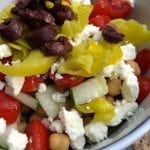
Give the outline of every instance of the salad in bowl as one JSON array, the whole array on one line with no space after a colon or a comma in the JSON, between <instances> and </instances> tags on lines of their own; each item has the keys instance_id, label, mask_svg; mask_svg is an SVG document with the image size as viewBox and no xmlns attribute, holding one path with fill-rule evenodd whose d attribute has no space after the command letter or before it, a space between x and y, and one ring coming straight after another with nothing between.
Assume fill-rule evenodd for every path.
<instances>
[{"instance_id":1,"label":"salad in bowl","mask_svg":"<svg viewBox=\"0 0 150 150\"><path fill-rule=\"evenodd\" d=\"M111 136L112 130L116 129L136 112L141 102L147 97L150 92L150 77L145 76L150 67L150 51L149 47L136 51L141 46L150 42L150 31L146 25L139 22L134 19L126 19L134 9L134 0L35 0L17 0L12 3L3 9L0 14L0 148L12 150L66 150L70 149L81 150L90 145L101 143Z\"/></svg>"}]
</instances>

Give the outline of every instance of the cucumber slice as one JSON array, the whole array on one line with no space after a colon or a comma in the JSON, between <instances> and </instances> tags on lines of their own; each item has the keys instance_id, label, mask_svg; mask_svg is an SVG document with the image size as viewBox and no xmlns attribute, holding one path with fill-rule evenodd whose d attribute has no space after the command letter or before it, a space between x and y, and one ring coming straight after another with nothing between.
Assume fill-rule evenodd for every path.
<instances>
[{"instance_id":1,"label":"cucumber slice","mask_svg":"<svg viewBox=\"0 0 150 150\"><path fill-rule=\"evenodd\" d=\"M8 136L10 133L12 129L16 129L17 131L17 122L13 123L15 124L7 125L7 127L6 132L2 135L0 135L0 148L4 149L8 149L7 141L8 137Z\"/></svg>"},{"instance_id":2,"label":"cucumber slice","mask_svg":"<svg viewBox=\"0 0 150 150\"><path fill-rule=\"evenodd\" d=\"M42 93L38 92L35 94L37 99L38 99L39 102L42 107L45 111L49 117L55 118L59 112L61 108L63 105L62 103L58 103L53 100L52 95L54 92L58 92L56 88L52 86L48 86L45 92Z\"/></svg>"},{"instance_id":3,"label":"cucumber slice","mask_svg":"<svg viewBox=\"0 0 150 150\"><path fill-rule=\"evenodd\" d=\"M97 77L90 79L86 81L75 87L71 88L70 93L71 96L73 100L75 105L77 105L84 104L89 102L93 99L97 97L101 97L107 94L108 93L108 89L105 78L101 77Z\"/></svg>"}]
</instances>

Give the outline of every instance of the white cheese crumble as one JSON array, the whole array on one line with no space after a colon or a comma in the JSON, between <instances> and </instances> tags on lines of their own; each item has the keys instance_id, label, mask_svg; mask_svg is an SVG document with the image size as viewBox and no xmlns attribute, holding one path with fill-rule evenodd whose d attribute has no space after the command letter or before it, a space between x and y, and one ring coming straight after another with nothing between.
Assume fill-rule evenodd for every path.
<instances>
[{"instance_id":1,"label":"white cheese crumble","mask_svg":"<svg viewBox=\"0 0 150 150\"><path fill-rule=\"evenodd\" d=\"M6 120L2 118L0 118L0 135L3 135L6 131Z\"/></svg>"},{"instance_id":2,"label":"white cheese crumble","mask_svg":"<svg viewBox=\"0 0 150 150\"><path fill-rule=\"evenodd\" d=\"M0 47L0 59L7 58L5 57L10 57L12 55L12 51L11 50L7 44L1 44Z\"/></svg>"},{"instance_id":3,"label":"white cheese crumble","mask_svg":"<svg viewBox=\"0 0 150 150\"><path fill-rule=\"evenodd\" d=\"M130 3L128 4L132 5L130 6L134 8L135 2L135 0L125 0L128 2Z\"/></svg>"},{"instance_id":4,"label":"white cheese crumble","mask_svg":"<svg viewBox=\"0 0 150 150\"><path fill-rule=\"evenodd\" d=\"M12 129L8 137L7 141L9 148L9 150L24 150L25 149L28 142L27 135L26 134L20 133L16 130Z\"/></svg>"},{"instance_id":5,"label":"white cheese crumble","mask_svg":"<svg viewBox=\"0 0 150 150\"><path fill-rule=\"evenodd\" d=\"M88 40L90 38L92 38L96 41L98 41L102 39L102 33L99 28L100 27L97 27L93 25L86 25L81 33L76 34L75 39L74 37L74 41L70 41L73 46L79 45L81 43Z\"/></svg>"},{"instance_id":6,"label":"white cheese crumble","mask_svg":"<svg viewBox=\"0 0 150 150\"><path fill-rule=\"evenodd\" d=\"M108 125L111 126L115 126L119 125L122 121L122 120L127 119L134 114L138 107L138 104L135 102L128 102L125 100L119 101L119 100L115 102L115 111L116 115L115 116Z\"/></svg>"},{"instance_id":7,"label":"white cheese crumble","mask_svg":"<svg viewBox=\"0 0 150 150\"><path fill-rule=\"evenodd\" d=\"M123 54L123 58L122 59L126 61L130 60L134 60L136 57L136 49L134 45L130 43L122 46L121 45L121 49Z\"/></svg>"},{"instance_id":8,"label":"white cheese crumble","mask_svg":"<svg viewBox=\"0 0 150 150\"><path fill-rule=\"evenodd\" d=\"M123 83L121 88L123 97L125 99L128 101L136 101L137 97L138 99L139 91L139 85L137 77L134 75L129 75L128 77Z\"/></svg>"},{"instance_id":9,"label":"white cheese crumble","mask_svg":"<svg viewBox=\"0 0 150 150\"><path fill-rule=\"evenodd\" d=\"M5 83L0 81L0 91L4 89L5 85Z\"/></svg>"},{"instance_id":10,"label":"white cheese crumble","mask_svg":"<svg viewBox=\"0 0 150 150\"><path fill-rule=\"evenodd\" d=\"M63 77L61 74L57 73L55 75L55 79L59 80L64 78Z\"/></svg>"},{"instance_id":11,"label":"white cheese crumble","mask_svg":"<svg viewBox=\"0 0 150 150\"><path fill-rule=\"evenodd\" d=\"M108 132L108 128L104 123L100 122L92 122L88 124L85 126L85 134L88 138L90 141L95 142L100 142L100 141L105 139L106 137L107 139Z\"/></svg>"},{"instance_id":12,"label":"white cheese crumble","mask_svg":"<svg viewBox=\"0 0 150 150\"><path fill-rule=\"evenodd\" d=\"M6 81L9 86L13 89L13 93L14 95L18 95L20 92L23 86L25 79L25 77L13 76L5 76Z\"/></svg>"},{"instance_id":13,"label":"white cheese crumble","mask_svg":"<svg viewBox=\"0 0 150 150\"><path fill-rule=\"evenodd\" d=\"M38 88L38 92L42 93L46 91L46 84L44 83L40 83Z\"/></svg>"},{"instance_id":14,"label":"white cheese crumble","mask_svg":"<svg viewBox=\"0 0 150 150\"><path fill-rule=\"evenodd\" d=\"M52 95L52 99L56 102L66 103L64 102L66 102L66 98L69 94L69 91L68 91L64 93L56 92L55 91Z\"/></svg>"},{"instance_id":15,"label":"white cheese crumble","mask_svg":"<svg viewBox=\"0 0 150 150\"><path fill-rule=\"evenodd\" d=\"M73 141L80 137L84 136L85 131L84 130L83 124L83 120L80 116L78 112L74 109L73 109L70 111L68 111L63 107L61 111L59 113L59 117L60 119L63 123L65 127L65 131L68 135L72 141Z\"/></svg>"},{"instance_id":16,"label":"white cheese crumble","mask_svg":"<svg viewBox=\"0 0 150 150\"><path fill-rule=\"evenodd\" d=\"M71 0L71 3L79 3L83 5L91 5L91 0Z\"/></svg>"}]
</instances>

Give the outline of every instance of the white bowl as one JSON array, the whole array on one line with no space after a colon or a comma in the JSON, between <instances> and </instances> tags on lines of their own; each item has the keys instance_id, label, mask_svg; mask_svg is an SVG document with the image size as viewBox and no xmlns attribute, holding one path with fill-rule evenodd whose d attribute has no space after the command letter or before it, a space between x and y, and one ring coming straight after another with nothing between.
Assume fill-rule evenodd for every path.
<instances>
[{"instance_id":1,"label":"white bowl","mask_svg":"<svg viewBox=\"0 0 150 150\"><path fill-rule=\"evenodd\" d=\"M138 109L134 116L132 117L121 126L112 134L104 141L97 144L89 145L86 146L86 149L97 150L97 149L108 150L119 150L123 149L127 147L133 143L139 138L143 136L144 134L150 130L150 93L149 95L143 102ZM149 8L150 4L150 0L135 0L135 7L130 17L134 18L140 22L148 25L150 30L150 10ZM0 0L0 11L4 8L9 4L15 1L16 0ZM150 48L150 43L144 48Z\"/></svg>"}]
</instances>

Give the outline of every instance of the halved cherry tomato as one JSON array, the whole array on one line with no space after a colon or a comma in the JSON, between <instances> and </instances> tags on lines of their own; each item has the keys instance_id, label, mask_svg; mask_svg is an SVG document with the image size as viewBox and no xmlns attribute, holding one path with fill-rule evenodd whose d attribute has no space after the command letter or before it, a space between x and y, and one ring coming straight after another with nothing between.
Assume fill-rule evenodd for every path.
<instances>
[{"instance_id":1,"label":"halved cherry tomato","mask_svg":"<svg viewBox=\"0 0 150 150\"><path fill-rule=\"evenodd\" d=\"M37 91L39 84L42 82L43 78L39 76L40 77L38 77L34 75L32 76L25 77L25 81L23 87L22 86L22 91L27 92L32 92Z\"/></svg>"},{"instance_id":2,"label":"halved cherry tomato","mask_svg":"<svg viewBox=\"0 0 150 150\"><path fill-rule=\"evenodd\" d=\"M10 96L6 94L5 95L5 91L0 91L0 119L1 117L4 118L6 120L7 124L11 124L15 122L17 119L20 113L20 104L17 100Z\"/></svg>"},{"instance_id":3,"label":"halved cherry tomato","mask_svg":"<svg viewBox=\"0 0 150 150\"><path fill-rule=\"evenodd\" d=\"M62 76L63 78L62 79L58 79L55 77L55 73L53 76L50 72L49 76L55 83L57 85L60 87L67 89L68 89L72 87L76 86L82 82L85 78L86 77L71 75L67 74L63 74Z\"/></svg>"},{"instance_id":4,"label":"halved cherry tomato","mask_svg":"<svg viewBox=\"0 0 150 150\"><path fill-rule=\"evenodd\" d=\"M141 103L146 97L150 92L150 77L142 77L142 76L138 78L139 82L140 93L139 94L137 102Z\"/></svg>"},{"instance_id":5,"label":"halved cherry tomato","mask_svg":"<svg viewBox=\"0 0 150 150\"><path fill-rule=\"evenodd\" d=\"M123 0L99 0L98 4L95 4L92 12L90 16L90 18L92 18L98 15L107 15L112 19L119 18L123 18L127 16L128 16L132 9L132 8L131 4L127 1Z\"/></svg>"},{"instance_id":6,"label":"halved cherry tomato","mask_svg":"<svg viewBox=\"0 0 150 150\"><path fill-rule=\"evenodd\" d=\"M5 77L4 79L5 75L4 74L0 72L0 81L3 82L5 81Z\"/></svg>"},{"instance_id":7,"label":"halved cherry tomato","mask_svg":"<svg viewBox=\"0 0 150 150\"><path fill-rule=\"evenodd\" d=\"M28 142L26 150L49 150L49 131L45 128L41 122L41 121L35 119L31 121L28 125L26 131L27 137L28 135L29 142Z\"/></svg>"},{"instance_id":8,"label":"halved cherry tomato","mask_svg":"<svg viewBox=\"0 0 150 150\"><path fill-rule=\"evenodd\" d=\"M95 17L90 19L89 23L101 28L105 26L110 20L109 16L105 15L99 15Z\"/></svg>"},{"instance_id":9,"label":"halved cherry tomato","mask_svg":"<svg viewBox=\"0 0 150 150\"><path fill-rule=\"evenodd\" d=\"M148 70L149 68L150 70L150 49L143 49L139 52L138 53L136 57L135 62L137 62L141 70L141 74L145 74Z\"/></svg>"}]
</instances>

